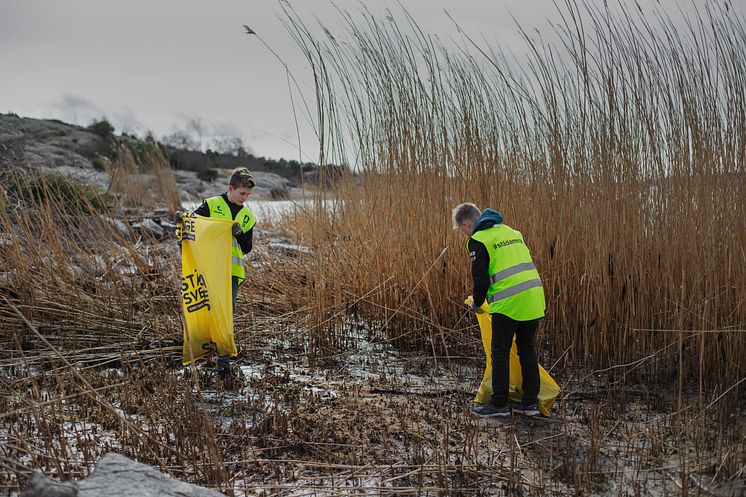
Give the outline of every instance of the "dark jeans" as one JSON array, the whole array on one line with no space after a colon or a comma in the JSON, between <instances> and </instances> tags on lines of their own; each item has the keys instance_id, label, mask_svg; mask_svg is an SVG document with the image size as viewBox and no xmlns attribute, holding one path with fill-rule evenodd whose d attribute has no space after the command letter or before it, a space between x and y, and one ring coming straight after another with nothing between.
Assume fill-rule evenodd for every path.
<instances>
[{"instance_id":1,"label":"dark jeans","mask_svg":"<svg viewBox=\"0 0 746 497\"><path fill-rule=\"evenodd\" d=\"M235 310L236 302L239 286L238 278L234 276L232 276L232 310L234 317L235 315Z\"/></svg>"},{"instance_id":2,"label":"dark jeans","mask_svg":"<svg viewBox=\"0 0 746 497\"><path fill-rule=\"evenodd\" d=\"M217 367L218 373L226 374L230 368L231 355L219 355L217 358ZM235 318L235 310L237 297L239 286L238 280L236 277L232 277L232 311Z\"/></svg>"},{"instance_id":3,"label":"dark jeans","mask_svg":"<svg viewBox=\"0 0 746 497\"><path fill-rule=\"evenodd\" d=\"M535 340L539 320L523 321L516 321L502 314L492 314L492 386L493 390L492 403L498 406L508 405L509 375L509 366L510 352L514 334L516 338L516 344L521 366L522 376L523 403L530 404L536 403L540 385L538 364Z\"/></svg>"}]
</instances>

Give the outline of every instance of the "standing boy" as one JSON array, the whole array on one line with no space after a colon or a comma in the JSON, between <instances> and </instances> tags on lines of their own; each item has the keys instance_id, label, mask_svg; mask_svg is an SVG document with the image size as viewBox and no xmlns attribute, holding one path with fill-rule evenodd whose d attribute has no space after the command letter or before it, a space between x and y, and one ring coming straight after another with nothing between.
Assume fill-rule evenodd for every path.
<instances>
[{"instance_id":1,"label":"standing boy","mask_svg":"<svg viewBox=\"0 0 746 497\"><path fill-rule=\"evenodd\" d=\"M227 219L235 221L232 231L233 239L231 258L232 301L234 316L238 289L245 280L245 270L243 264L243 256L252 250L253 228L256 223L253 213L243 205L255 186L255 180L247 168L237 168L232 172L226 192L221 195L207 198L193 213L206 217ZM230 374L230 356L218 356L217 367L219 377L223 378Z\"/></svg>"}]
</instances>

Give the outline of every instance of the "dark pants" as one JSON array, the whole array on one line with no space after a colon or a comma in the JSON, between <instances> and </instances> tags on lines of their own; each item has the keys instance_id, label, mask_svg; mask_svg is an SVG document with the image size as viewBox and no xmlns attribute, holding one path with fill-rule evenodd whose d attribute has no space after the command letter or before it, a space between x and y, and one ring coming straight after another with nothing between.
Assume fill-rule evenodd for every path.
<instances>
[{"instance_id":1,"label":"dark pants","mask_svg":"<svg viewBox=\"0 0 746 497\"><path fill-rule=\"evenodd\" d=\"M217 358L217 369L219 374L224 375L228 373L230 369L230 365L231 355L219 355ZM239 287L239 283L237 277L232 277L232 311L235 318L235 310L238 291Z\"/></svg>"},{"instance_id":2,"label":"dark pants","mask_svg":"<svg viewBox=\"0 0 746 497\"><path fill-rule=\"evenodd\" d=\"M235 309L238 291L240 284L239 286L239 281L237 277L233 276L232 277L232 310L234 317L235 315Z\"/></svg>"},{"instance_id":3,"label":"dark pants","mask_svg":"<svg viewBox=\"0 0 746 497\"><path fill-rule=\"evenodd\" d=\"M516 344L521 366L522 376L523 404L536 404L540 385L538 364L535 340L539 320L523 321L516 321L502 314L492 314L492 386L493 390L492 403L498 406L508 405L510 351L514 334L516 338Z\"/></svg>"}]
</instances>

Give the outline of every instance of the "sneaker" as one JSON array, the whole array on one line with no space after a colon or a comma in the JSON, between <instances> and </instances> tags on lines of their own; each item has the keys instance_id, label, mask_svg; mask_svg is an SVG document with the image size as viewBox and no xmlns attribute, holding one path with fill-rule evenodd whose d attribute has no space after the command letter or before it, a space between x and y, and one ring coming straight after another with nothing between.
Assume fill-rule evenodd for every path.
<instances>
[{"instance_id":1,"label":"sneaker","mask_svg":"<svg viewBox=\"0 0 746 497\"><path fill-rule=\"evenodd\" d=\"M229 365L224 367L222 367L217 370L217 375L220 380L223 380L230 377L232 374L232 370Z\"/></svg>"},{"instance_id":2,"label":"sneaker","mask_svg":"<svg viewBox=\"0 0 746 497\"><path fill-rule=\"evenodd\" d=\"M540 411L536 403L527 404L521 403L513 408L513 412L518 414L522 414L530 417L539 415Z\"/></svg>"},{"instance_id":3,"label":"sneaker","mask_svg":"<svg viewBox=\"0 0 746 497\"><path fill-rule=\"evenodd\" d=\"M217 356L217 372L218 378L222 380L231 375L232 371L230 360L230 356Z\"/></svg>"},{"instance_id":4,"label":"sneaker","mask_svg":"<svg viewBox=\"0 0 746 497\"><path fill-rule=\"evenodd\" d=\"M511 415L510 409L507 405L501 406L496 406L490 402L486 404L479 406L474 406L471 411L476 415L480 417L506 417Z\"/></svg>"}]
</instances>

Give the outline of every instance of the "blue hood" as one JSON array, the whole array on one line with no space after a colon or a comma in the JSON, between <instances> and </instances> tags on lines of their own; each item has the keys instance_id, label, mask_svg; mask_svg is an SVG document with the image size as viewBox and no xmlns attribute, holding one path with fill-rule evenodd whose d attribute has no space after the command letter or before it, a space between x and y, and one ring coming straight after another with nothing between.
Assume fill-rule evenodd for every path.
<instances>
[{"instance_id":1,"label":"blue hood","mask_svg":"<svg viewBox=\"0 0 746 497\"><path fill-rule=\"evenodd\" d=\"M478 231L489 228L495 225L503 224L503 216L498 212L490 208L484 210L479 218L476 223L472 234Z\"/></svg>"}]
</instances>

